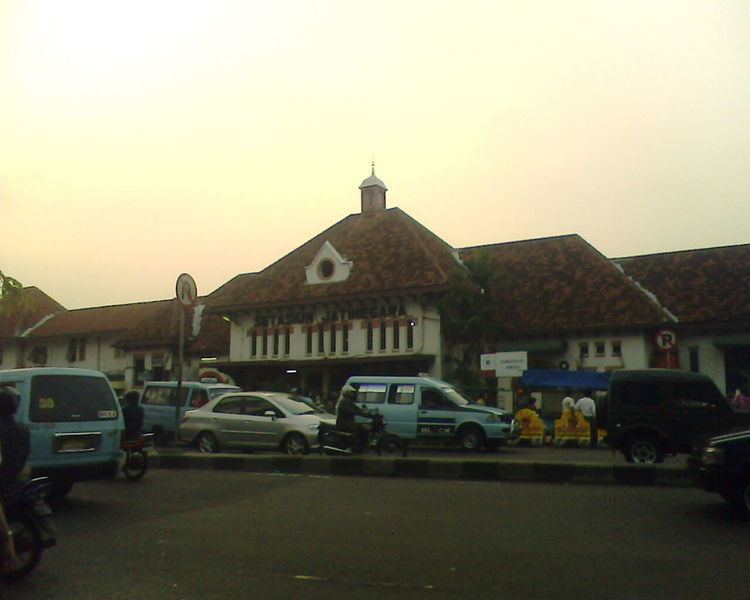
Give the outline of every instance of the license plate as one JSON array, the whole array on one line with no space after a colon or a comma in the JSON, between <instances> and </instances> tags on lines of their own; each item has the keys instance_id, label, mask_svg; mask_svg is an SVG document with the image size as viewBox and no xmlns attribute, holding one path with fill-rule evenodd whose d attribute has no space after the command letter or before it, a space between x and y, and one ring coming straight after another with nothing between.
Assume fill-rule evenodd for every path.
<instances>
[{"instance_id":1,"label":"license plate","mask_svg":"<svg viewBox=\"0 0 750 600\"><path fill-rule=\"evenodd\" d=\"M88 448L88 444L86 440L82 439L68 439L61 442L60 450L64 452L71 451L78 451L83 450Z\"/></svg>"}]
</instances>

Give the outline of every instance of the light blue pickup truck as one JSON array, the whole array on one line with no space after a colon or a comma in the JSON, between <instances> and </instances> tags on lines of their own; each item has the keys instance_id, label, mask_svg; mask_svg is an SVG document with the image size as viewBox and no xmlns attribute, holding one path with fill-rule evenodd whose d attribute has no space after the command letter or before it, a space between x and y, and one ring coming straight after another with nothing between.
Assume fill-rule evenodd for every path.
<instances>
[{"instance_id":1,"label":"light blue pickup truck","mask_svg":"<svg viewBox=\"0 0 750 600\"><path fill-rule=\"evenodd\" d=\"M383 415L387 430L406 439L437 440L457 440L464 449L477 451L484 447L493 449L510 439L515 439L520 433L520 426L513 420L513 415L497 408L474 404L452 385L444 381L429 377L353 376L345 382L357 390L357 405L370 411L376 411Z\"/></svg>"}]
</instances>

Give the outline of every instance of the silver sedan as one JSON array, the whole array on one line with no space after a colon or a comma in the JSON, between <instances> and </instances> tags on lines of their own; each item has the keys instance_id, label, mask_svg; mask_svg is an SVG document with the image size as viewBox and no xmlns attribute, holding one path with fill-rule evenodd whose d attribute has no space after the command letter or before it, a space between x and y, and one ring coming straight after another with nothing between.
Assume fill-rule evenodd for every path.
<instances>
[{"instance_id":1,"label":"silver sedan","mask_svg":"<svg viewBox=\"0 0 750 600\"><path fill-rule=\"evenodd\" d=\"M198 409L186 412L179 428L179 440L185 443L196 445L201 452L217 452L224 448L274 448L292 455L307 454L317 443L318 428L321 421L336 423L333 415L319 411L307 404L296 400L290 394L271 392L244 392L227 394L215 399Z\"/></svg>"}]
</instances>

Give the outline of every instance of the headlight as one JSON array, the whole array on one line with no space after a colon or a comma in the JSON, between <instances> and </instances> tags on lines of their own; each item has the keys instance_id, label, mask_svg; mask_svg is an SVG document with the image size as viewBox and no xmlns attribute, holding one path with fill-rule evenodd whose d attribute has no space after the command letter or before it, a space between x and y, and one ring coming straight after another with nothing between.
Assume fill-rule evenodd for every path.
<instances>
[{"instance_id":1,"label":"headlight","mask_svg":"<svg viewBox=\"0 0 750 600\"><path fill-rule=\"evenodd\" d=\"M308 429L312 431L315 431L319 429L319 423L313 423L308 425Z\"/></svg>"},{"instance_id":2,"label":"headlight","mask_svg":"<svg viewBox=\"0 0 750 600\"><path fill-rule=\"evenodd\" d=\"M720 465L724 463L724 452L723 448L709 446L709 447L703 449L701 456L702 462L706 465Z\"/></svg>"},{"instance_id":3,"label":"headlight","mask_svg":"<svg viewBox=\"0 0 750 600\"><path fill-rule=\"evenodd\" d=\"M492 414L491 414L487 416L486 422L491 423L497 423L502 421L502 417L498 415Z\"/></svg>"}]
</instances>

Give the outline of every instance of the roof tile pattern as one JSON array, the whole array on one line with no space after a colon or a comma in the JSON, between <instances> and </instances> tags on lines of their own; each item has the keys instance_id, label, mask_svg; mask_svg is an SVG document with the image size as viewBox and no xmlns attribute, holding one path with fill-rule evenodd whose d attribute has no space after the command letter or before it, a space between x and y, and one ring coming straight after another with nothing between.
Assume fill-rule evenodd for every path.
<instances>
[{"instance_id":1,"label":"roof tile pattern","mask_svg":"<svg viewBox=\"0 0 750 600\"><path fill-rule=\"evenodd\" d=\"M460 249L461 260L468 262L480 252L487 252L498 269L499 286L494 290L499 320L510 334L536 334L588 329L654 325L668 321L669 317L600 253L578 235L563 236Z\"/></svg>"},{"instance_id":2,"label":"roof tile pattern","mask_svg":"<svg viewBox=\"0 0 750 600\"><path fill-rule=\"evenodd\" d=\"M125 332L139 322L154 315L167 303L172 301L155 301L118 305L70 310L60 314L42 324L31 332L28 337L37 338L71 335L98 334L118 332Z\"/></svg>"},{"instance_id":3,"label":"roof tile pattern","mask_svg":"<svg viewBox=\"0 0 750 600\"><path fill-rule=\"evenodd\" d=\"M0 340L12 338L19 335L40 321L46 316L66 311L63 306L35 286L31 286L20 289L20 305L12 309L7 315L0 313ZM0 302L6 303L8 298L3 298Z\"/></svg>"},{"instance_id":4,"label":"roof tile pattern","mask_svg":"<svg viewBox=\"0 0 750 600\"><path fill-rule=\"evenodd\" d=\"M661 304L679 318L680 322L721 322L750 319L750 244L691 250L614 259L630 277L656 296Z\"/></svg>"},{"instance_id":5,"label":"roof tile pattern","mask_svg":"<svg viewBox=\"0 0 750 600\"><path fill-rule=\"evenodd\" d=\"M450 272L461 268L454 257L450 246L397 207L385 210L350 215L260 272L236 277L213 293L207 305L213 310L287 304L297 304L362 296L377 293L391 293L446 288ZM347 281L312 285L306 284L305 267L310 265L325 241L329 241L344 258L353 262L352 273Z\"/></svg>"},{"instance_id":6,"label":"roof tile pattern","mask_svg":"<svg viewBox=\"0 0 750 600\"><path fill-rule=\"evenodd\" d=\"M181 306L176 299L163 302L155 313L132 326L122 338L118 341L118 345L128 349L135 349L139 348L173 346L177 344L179 337L179 323ZM230 324L222 319L221 315L203 312L199 334L197 338L191 340L193 317L193 309L188 309L185 314L185 334L186 351L191 354L215 354L220 355L229 353L230 333ZM199 298L199 302L205 302L205 298Z\"/></svg>"}]
</instances>

